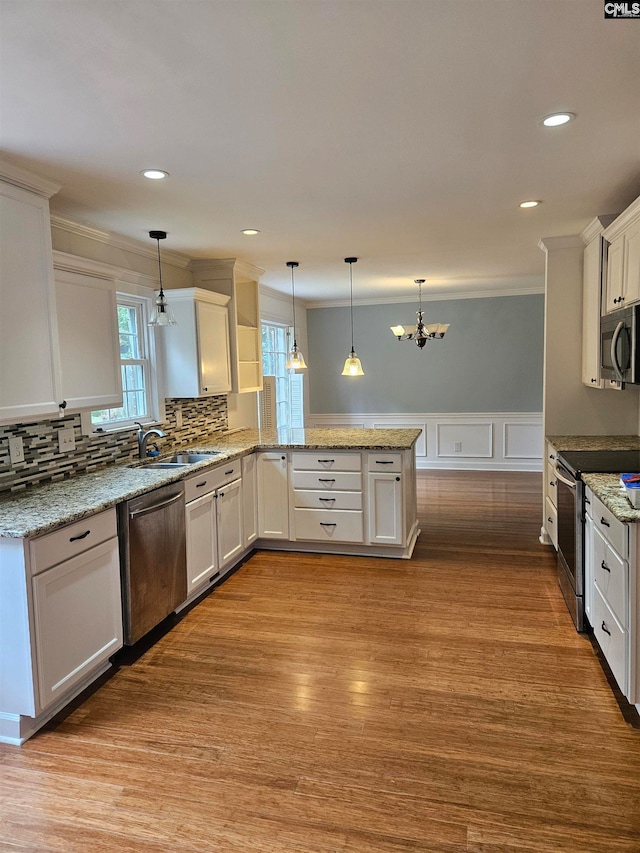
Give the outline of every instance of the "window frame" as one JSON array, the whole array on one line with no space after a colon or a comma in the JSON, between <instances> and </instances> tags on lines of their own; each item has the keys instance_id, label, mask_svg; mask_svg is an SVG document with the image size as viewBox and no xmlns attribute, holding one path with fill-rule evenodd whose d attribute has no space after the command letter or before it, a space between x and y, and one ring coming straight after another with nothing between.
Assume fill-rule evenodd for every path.
<instances>
[{"instance_id":1,"label":"window frame","mask_svg":"<svg viewBox=\"0 0 640 853\"><path fill-rule=\"evenodd\" d=\"M148 325L150 315L155 297L155 293L147 288L116 280L116 306L135 307L139 314L139 342L142 358L130 360L120 360L120 367L127 363L139 363L146 367L145 376L145 390L147 401L147 415L136 420L145 426L164 422L165 418L164 397L159 386L159 352L156 346L154 328ZM86 435L99 435L128 430L137 429L136 422L131 418L106 422L104 426L93 423L91 418L92 410L84 410L81 414L82 433Z\"/></svg>"}]
</instances>

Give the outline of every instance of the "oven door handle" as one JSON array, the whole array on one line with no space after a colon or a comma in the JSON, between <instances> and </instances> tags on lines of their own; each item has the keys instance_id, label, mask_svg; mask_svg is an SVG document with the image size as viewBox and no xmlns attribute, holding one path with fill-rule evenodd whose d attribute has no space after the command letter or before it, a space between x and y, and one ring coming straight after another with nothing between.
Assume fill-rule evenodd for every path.
<instances>
[{"instance_id":1,"label":"oven door handle","mask_svg":"<svg viewBox=\"0 0 640 853\"><path fill-rule=\"evenodd\" d=\"M575 481L569 480L562 475L558 469L557 463L554 467L554 472L559 480L570 488L574 490L576 489L576 485Z\"/></svg>"},{"instance_id":2,"label":"oven door handle","mask_svg":"<svg viewBox=\"0 0 640 853\"><path fill-rule=\"evenodd\" d=\"M618 362L616 351L617 346L620 335L625 325L624 321L620 321L617 325L611 340L611 361L614 372L620 382L624 382L625 378L622 372L622 369Z\"/></svg>"}]
</instances>

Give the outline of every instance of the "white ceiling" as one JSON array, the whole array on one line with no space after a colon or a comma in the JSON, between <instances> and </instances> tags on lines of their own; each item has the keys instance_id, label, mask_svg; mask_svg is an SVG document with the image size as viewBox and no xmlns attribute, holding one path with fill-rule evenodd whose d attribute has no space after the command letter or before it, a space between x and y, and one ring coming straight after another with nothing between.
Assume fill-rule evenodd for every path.
<instances>
[{"instance_id":1,"label":"white ceiling","mask_svg":"<svg viewBox=\"0 0 640 853\"><path fill-rule=\"evenodd\" d=\"M603 20L603 0L209 0L0 0L1 24L0 109L2 149L16 162L64 184L51 209L69 218L147 242L150 228L169 231L164 248L199 258L238 256L265 268L264 284L288 290L287 260L299 260L295 291L310 300L338 300L348 295L347 254L361 258L354 270L354 299L414 295L413 278L424 277L433 293L539 289L544 267L539 238L580 232L595 214L620 211L640 193L640 20ZM543 129L538 120L561 108L578 114L565 128ZM172 177L159 183L138 175L145 166L166 169ZM520 211L518 202L531 198L544 200L536 210ZM247 226L261 229L253 239L239 233Z\"/></svg>"}]
</instances>

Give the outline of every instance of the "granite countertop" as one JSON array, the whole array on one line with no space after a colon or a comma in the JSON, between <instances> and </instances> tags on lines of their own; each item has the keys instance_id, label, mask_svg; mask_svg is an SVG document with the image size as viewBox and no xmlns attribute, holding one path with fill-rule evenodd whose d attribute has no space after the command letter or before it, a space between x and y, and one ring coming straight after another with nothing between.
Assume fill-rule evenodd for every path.
<instances>
[{"instance_id":1,"label":"granite countertop","mask_svg":"<svg viewBox=\"0 0 640 853\"><path fill-rule=\"evenodd\" d=\"M603 450L635 450L640 449L640 436L634 435L592 436L566 436L547 436L546 440L558 451Z\"/></svg>"},{"instance_id":2,"label":"granite countertop","mask_svg":"<svg viewBox=\"0 0 640 853\"><path fill-rule=\"evenodd\" d=\"M619 521L631 523L640 523L640 509L635 509L626 496L625 490L620 481L620 474L615 474L590 473L582 475L582 480L612 513Z\"/></svg>"},{"instance_id":3,"label":"granite countertop","mask_svg":"<svg viewBox=\"0 0 640 853\"><path fill-rule=\"evenodd\" d=\"M258 450L283 449L300 449L407 450L414 446L420 434L418 429L347 429L334 430L326 429L299 429L274 431L244 430L223 435L213 433L210 439L201 439L192 445L176 448L179 452L196 452L218 451L210 459L185 467L174 469L151 469L143 464L109 466L99 472L80 475L66 480L26 489L0 498L0 538L25 538L41 535L63 525L93 514L166 484L183 479L216 464Z\"/></svg>"}]
</instances>

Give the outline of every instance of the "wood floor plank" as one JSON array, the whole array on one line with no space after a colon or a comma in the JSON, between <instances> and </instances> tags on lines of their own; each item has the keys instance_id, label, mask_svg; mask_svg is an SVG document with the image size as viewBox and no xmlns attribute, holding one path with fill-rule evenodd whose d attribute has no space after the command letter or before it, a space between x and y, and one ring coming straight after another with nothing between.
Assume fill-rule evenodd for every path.
<instances>
[{"instance_id":1,"label":"wood floor plank","mask_svg":"<svg viewBox=\"0 0 640 853\"><path fill-rule=\"evenodd\" d=\"M589 641L575 632L557 584L553 551L539 544L541 474L437 471L417 475L421 534L411 561L260 551L136 660L130 661L72 711L62 714L21 748L0 745L0 850L15 853L409 853L640 853L640 731L626 724Z\"/></svg>"}]
</instances>

